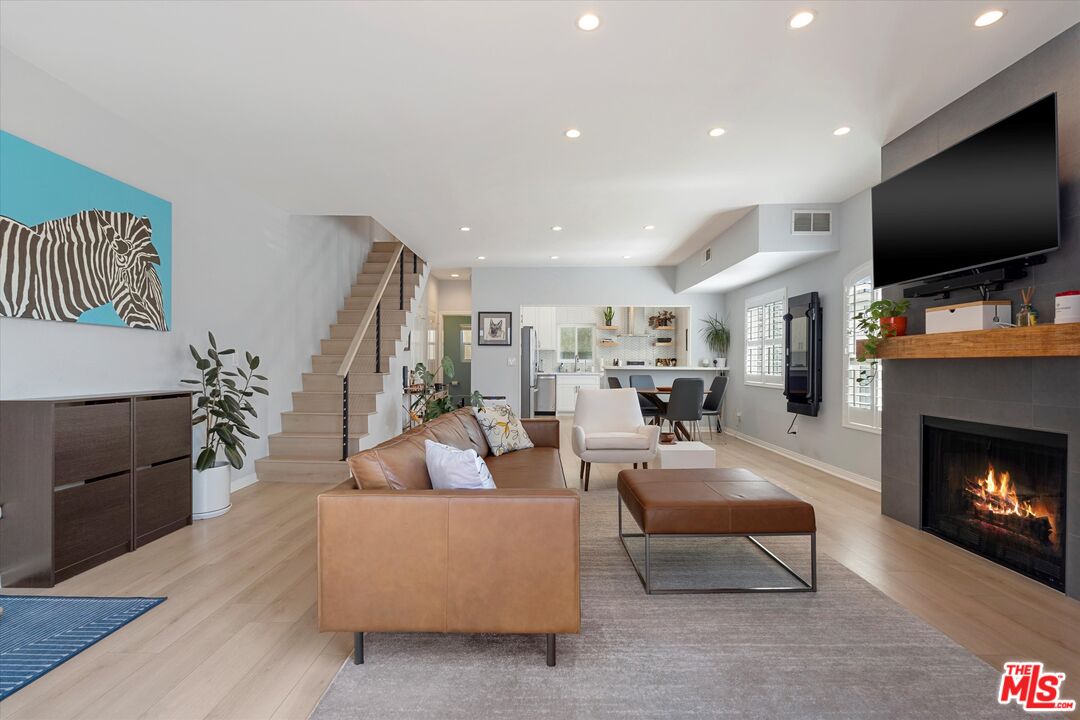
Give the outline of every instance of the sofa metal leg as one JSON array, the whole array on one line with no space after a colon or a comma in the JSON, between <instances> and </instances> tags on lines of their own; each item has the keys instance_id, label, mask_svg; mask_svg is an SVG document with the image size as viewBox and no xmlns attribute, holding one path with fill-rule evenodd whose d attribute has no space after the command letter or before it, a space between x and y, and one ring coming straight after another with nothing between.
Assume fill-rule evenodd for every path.
<instances>
[{"instance_id":1,"label":"sofa metal leg","mask_svg":"<svg viewBox=\"0 0 1080 720\"><path fill-rule=\"evenodd\" d=\"M586 463L585 467L584 484L584 490L587 492L589 488L589 483L591 471L591 463Z\"/></svg>"},{"instance_id":2,"label":"sofa metal leg","mask_svg":"<svg viewBox=\"0 0 1080 720\"><path fill-rule=\"evenodd\" d=\"M556 664L556 635L553 633L549 633L546 636L547 651L546 649L546 659L548 667L554 667Z\"/></svg>"},{"instance_id":3,"label":"sofa metal leg","mask_svg":"<svg viewBox=\"0 0 1080 720\"><path fill-rule=\"evenodd\" d=\"M358 665L360 664L364 664L364 632L354 632L354 664Z\"/></svg>"},{"instance_id":4,"label":"sofa metal leg","mask_svg":"<svg viewBox=\"0 0 1080 720\"><path fill-rule=\"evenodd\" d=\"M634 462L636 463L633 463L633 469L638 469L638 463Z\"/></svg>"},{"instance_id":5,"label":"sofa metal leg","mask_svg":"<svg viewBox=\"0 0 1080 720\"><path fill-rule=\"evenodd\" d=\"M643 462L642 465L642 469L648 469L648 464L647 462Z\"/></svg>"}]
</instances>

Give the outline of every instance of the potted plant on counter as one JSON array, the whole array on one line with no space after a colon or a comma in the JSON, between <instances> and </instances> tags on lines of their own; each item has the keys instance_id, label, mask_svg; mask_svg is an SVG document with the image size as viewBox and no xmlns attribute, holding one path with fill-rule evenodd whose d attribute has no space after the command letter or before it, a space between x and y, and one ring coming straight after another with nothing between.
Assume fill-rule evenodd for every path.
<instances>
[{"instance_id":1,"label":"potted plant on counter","mask_svg":"<svg viewBox=\"0 0 1080 720\"><path fill-rule=\"evenodd\" d=\"M714 314L703 319L704 327L701 332L706 344L715 355L713 365L720 369L725 369L727 365L726 354L730 345L730 331L725 322Z\"/></svg>"},{"instance_id":2,"label":"potted plant on counter","mask_svg":"<svg viewBox=\"0 0 1080 720\"><path fill-rule=\"evenodd\" d=\"M869 368L861 369L856 379L859 384L866 384L872 381L876 375L877 360L876 355L880 342L886 338L906 335L907 319L904 315L910 305L910 301L906 299L895 301L887 299L872 301L863 311L856 313L853 317L856 324L856 333L865 336L864 340L856 344L856 359L860 362L870 361Z\"/></svg>"},{"instance_id":3,"label":"potted plant on counter","mask_svg":"<svg viewBox=\"0 0 1080 720\"><path fill-rule=\"evenodd\" d=\"M260 383L266 383L268 378L255 372L260 363L259 357L244 352L244 368L238 362L230 369L221 358L237 354L234 348L218 349L214 335L208 332L210 346L204 358L193 345L188 345L201 379L184 379L184 383L199 386L194 395L196 403L192 413L192 425L205 424L204 441L196 457L193 473L192 500L192 519L207 519L224 514L231 508L230 497L231 468L242 469L246 453L243 437L258 439L259 435L249 428L247 417L258 417L251 402L255 392L268 396L268 391ZM219 459L220 452L226 459Z\"/></svg>"}]
</instances>

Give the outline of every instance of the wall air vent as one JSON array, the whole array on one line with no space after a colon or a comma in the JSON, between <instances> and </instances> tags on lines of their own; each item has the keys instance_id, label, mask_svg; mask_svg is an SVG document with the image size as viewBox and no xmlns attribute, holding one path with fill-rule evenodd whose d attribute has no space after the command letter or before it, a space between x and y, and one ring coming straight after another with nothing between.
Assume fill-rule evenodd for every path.
<instances>
[{"instance_id":1,"label":"wall air vent","mask_svg":"<svg viewBox=\"0 0 1080 720\"><path fill-rule=\"evenodd\" d=\"M702 264L709 262L711 259L712 252L712 248L710 246L704 250Z\"/></svg>"},{"instance_id":2,"label":"wall air vent","mask_svg":"<svg viewBox=\"0 0 1080 720\"><path fill-rule=\"evenodd\" d=\"M831 211L805 211L797 210L792 212L792 234L827 234L831 233Z\"/></svg>"}]
</instances>

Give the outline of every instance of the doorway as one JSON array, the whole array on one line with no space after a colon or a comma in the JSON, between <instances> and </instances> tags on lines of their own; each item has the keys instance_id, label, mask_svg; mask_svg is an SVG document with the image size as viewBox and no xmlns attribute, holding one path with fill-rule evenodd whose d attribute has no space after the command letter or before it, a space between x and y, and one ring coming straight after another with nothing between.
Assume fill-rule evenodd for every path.
<instances>
[{"instance_id":1,"label":"doorway","mask_svg":"<svg viewBox=\"0 0 1080 720\"><path fill-rule=\"evenodd\" d=\"M454 379L448 382L448 392L455 406L468 399L472 395L471 376L472 344L472 328L470 315L443 315L443 327L444 352L453 362L455 373Z\"/></svg>"}]
</instances>

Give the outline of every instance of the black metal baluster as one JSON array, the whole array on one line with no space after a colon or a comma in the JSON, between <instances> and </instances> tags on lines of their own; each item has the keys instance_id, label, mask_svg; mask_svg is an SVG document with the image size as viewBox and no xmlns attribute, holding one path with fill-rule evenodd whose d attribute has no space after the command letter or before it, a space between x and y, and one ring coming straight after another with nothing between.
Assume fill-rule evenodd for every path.
<instances>
[{"instance_id":1,"label":"black metal baluster","mask_svg":"<svg viewBox=\"0 0 1080 720\"><path fill-rule=\"evenodd\" d=\"M413 275L417 274L418 270L418 259L415 253L413 253Z\"/></svg>"},{"instance_id":2,"label":"black metal baluster","mask_svg":"<svg viewBox=\"0 0 1080 720\"><path fill-rule=\"evenodd\" d=\"M404 257L401 257L399 264L399 279L400 281L399 286L400 308L398 309L404 310Z\"/></svg>"},{"instance_id":3,"label":"black metal baluster","mask_svg":"<svg viewBox=\"0 0 1080 720\"><path fill-rule=\"evenodd\" d=\"M375 347L376 351L375 366L375 373L377 374L381 372L381 301L377 304L375 321L376 323L376 330Z\"/></svg>"},{"instance_id":4,"label":"black metal baluster","mask_svg":"<svg viewBox=\"0 0 1080 720\"><path fill-rule=\"evenodd\" d=\"M347 372L343 379L343 423L342 446L342 461L347 460L349 451L349 418L350 414L349 407L349 373Z\"/></svg>"}]
</instances>

